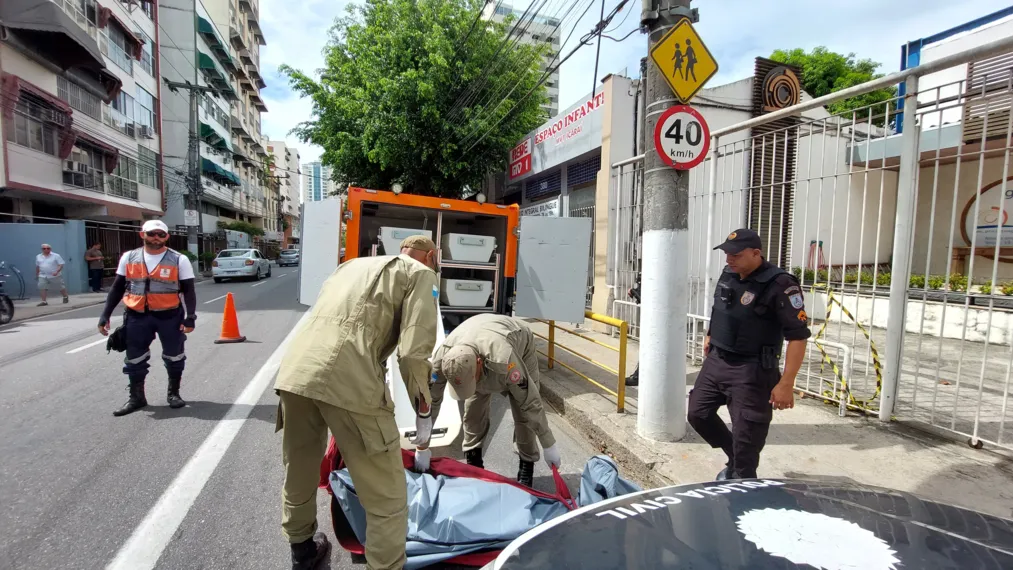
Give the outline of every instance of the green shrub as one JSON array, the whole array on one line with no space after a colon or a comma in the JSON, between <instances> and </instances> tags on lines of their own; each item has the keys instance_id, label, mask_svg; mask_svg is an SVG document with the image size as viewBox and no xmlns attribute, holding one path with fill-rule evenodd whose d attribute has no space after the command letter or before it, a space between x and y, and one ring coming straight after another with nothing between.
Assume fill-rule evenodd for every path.
<instances>
[{"instance_id":1,"label":"green shrub","mask_svg":"<svg viewBox=\"0 0 1013 570\"><path fill-rule=\"evenodd\" d=\"M861 284L866 285L872 285L874 278L872 272L868 271L862 271L860 275L860 280Z\"/></svg>"},{"instance_id":2,"label":"green shrub","mask_svg":"<svg viewBox=\"0 0 1013 570\"><path fill-rule=\"evenodd\" d=\"M993 291L993 286L991 281L987 281L979 286L979 293L982 295L991 295Z\"/></svg>"},{"instance_id":3,"label":"green shrub","mask_svg":"<svg viewBox=\"0 0 1013 570\"><path fill-rule=\"evenodd\" d=\"M882 272L877 275L876 280L878 286L884 287L888 287L891 282L891 272Z\"/></svg>"},{"instance_id":4,"label":"green shrub","mask_svg":"<svg viewBox=\"0 0 1013 570\"><path fill-rule=\"evenodd\" d=\"M816 274L815 271L810 269L806 269L803 274L803 282L810 283L814 283Z\"/></svg>"},{"instance_id":5,"label":"green shrub","mask_svg":"<svg viewBox=\"0 0 1013 570\"><path fill-rule=\"evenodd\" d=\"M829 275L827 270L822 269L817 272L817 279L819 283L827 283L829 279Z\"/></svg>"},{"instance_id":6,"label":"green shrub","mask_svg":"<svg viewBox=\"0 0 1013 570\"><path fill-rule=\"evenodd\" d=\"M950 277L950 287L951 291L958 292L966 292L968 288L968 278L964 275L953 273Z\"/></svg>"},{"instance_id":7,"label":"green shrub","mask_svg":"<svg viewBox=\"0 0 1013 570\"><path fill-rule=\"evenodd\" d=\"M1000 289L1003 295L1013 295L1013 282L1008 282L1001 285Z\"/></svg>"},{"instance_id":8,"label":"green shrub","mask_svg":"<svg viewBox=\"0 0 1013 570\"><path fill-rule=\"evenodd\" d=\"M187 257L191 262L191 263L197 260L197 255L188 250L183 250L181 253Z\"/></svg>"},{"instance_id":9,"label":"green shrub","mask_svg":"<svg viewBox=\"0 0 1013 570\"><path fill-rule=\"evenodd\" d=\"M801 267L793 267L791 271L794 276L798 279L801 280L803 273L803 271Z\"/></svg>"},{"instance_id":10,"label":"green shrub","mask_svg":"<svg viewBox=\"0 0 1013 570\"><path fill-rule=\"evenodd\" d=\"M854 272L847 272L844 277L844 283L849 284L856 284L858 281L858 274Z\"/></svg>"},{"instance_id":11,"label":"green shrub","mask_svg":"<svg viewBox=\"0 0 1013 570\"><path fill-rule=\"evenodd\" d=\"M922 289L925 287L926 279L926 275L911 275L909 282L909 287L913 289Z\"/></svg>"},{"instance_id":12,"label":"green shrub","mask_svg":"<svg viewBox=\"0 0 1013 570\"><path fill-rule=\"evenodd\" d=\"M945 284L945 278L941 276L932 276L928 278L928 285L930 289L935 290L940 290Z\"/></svg>"}]
</instances>

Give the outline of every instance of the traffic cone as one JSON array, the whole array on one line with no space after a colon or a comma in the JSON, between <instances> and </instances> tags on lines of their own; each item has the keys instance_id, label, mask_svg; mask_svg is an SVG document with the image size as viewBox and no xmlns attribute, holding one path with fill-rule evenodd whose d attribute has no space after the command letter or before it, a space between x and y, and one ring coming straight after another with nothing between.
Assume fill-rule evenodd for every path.
<instances>
[{"instance_id":1,"label":"traffic cone","mask_svg":"<svg viewBox=\"0 0 1013 570\"><path fill-rule=\"evenodd\" d=\"M215 344L236 343L244 342L247 337L240 335L237 317L233 299L233 295L230 291L226 297L220 338L214 341Z\"/></svg>"}]
</instances>

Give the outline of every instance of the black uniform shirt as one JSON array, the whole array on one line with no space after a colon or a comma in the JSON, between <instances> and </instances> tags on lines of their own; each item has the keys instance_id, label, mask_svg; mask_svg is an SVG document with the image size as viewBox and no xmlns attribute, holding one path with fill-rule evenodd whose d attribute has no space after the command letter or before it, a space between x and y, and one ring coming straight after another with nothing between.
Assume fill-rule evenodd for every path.
<instances>
[{"instance_id":1,"label":"black uniform shirt","mask_svg":"<svg viewBox=\"0 0 1013 570\"><path fill-rule=\"evenodd\" d=\"M776 277L763 294L756 302L766 306L776 314L783 331L784 337L787 341L808 339L811 335L808 316L804 306L804 296L797 280L791 274L783 273ZM762 265L742 281L748 281L772 265L765 259Z\"/></svg>"}]
</instances>

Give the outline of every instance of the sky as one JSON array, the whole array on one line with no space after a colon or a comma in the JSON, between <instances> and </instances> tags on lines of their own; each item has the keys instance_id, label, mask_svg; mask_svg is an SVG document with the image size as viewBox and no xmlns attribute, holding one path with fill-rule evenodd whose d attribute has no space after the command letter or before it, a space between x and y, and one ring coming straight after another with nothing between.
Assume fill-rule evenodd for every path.
<instances>
[{"instance_id":1,"label":"sky","mask_svg":"<svg viewBox=\"0 0 1013 570\"><path fill-rule=\"evenodd\" d=\"M713 87L751 76L756 56L768 56L776 49L827 47L836 52L850 53L882 63L880 71L887 73L899 70L900 46L1010 6L1012 0L967 0L958 3L951 0L820 0L712 0L693 2L701 14L696 29L719 64L719 74L706 85ZM299 141L287 133L311 115L311 104L293 93L277 68L284 63L313 75L323 65L323 51L333 19L344 15L348 0L260 0L261 22L268 43L260 51L267 88L261 91L270 112L263 116L262 131L273 140L282 139L299 150L303 163L318 159L322 149ZM592 91L598 44L581 47L561 68L559 109L564 109ZM637 31L622 43L602 40L597 80L613 72L637 78L641 58L647 55L647 37ZM619 39L638 28L641 0L631 0L613 20L606 35ZM561 52L566 55L578 42L578 38L593 28L602 10L597 2L575 26L567 19L562 38L566 37L572 25L576 31ZM544 0L545 11L553 14L570 2L584 0ZM527 8L531 0L513 0L513 7L520 10ZM606 15L621 0L605 0Z\"/></svg>"}]
</instances>

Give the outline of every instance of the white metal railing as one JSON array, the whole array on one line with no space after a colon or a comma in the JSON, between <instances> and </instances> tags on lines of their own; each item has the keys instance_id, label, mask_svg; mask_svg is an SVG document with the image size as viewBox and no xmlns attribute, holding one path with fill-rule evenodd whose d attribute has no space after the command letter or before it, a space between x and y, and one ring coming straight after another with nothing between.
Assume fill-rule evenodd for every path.
<instances>
[{"instance_id":1,"label":"white metal railing","mask_svg":"<svg viewBox=\"0 0 1013 570\"><path fill-rule=\"evenodd\" d=\"M802 282L813 335L810 350L825 350L861 405L849 400L841 405L966 435L975 446L982 441L1013 448L1008 431L1010 382L1013 376L1013 221L1008 219L1013 199L1013 70L992 58L1013 52L1013 38L1007 37L889 76L716 130L706 162L690 172L688 264L690 328L686 356L699 358L699 322L709 313L713 286L725 260L711 248L740 226L760 231L769 260L796 274ZM608 276L614 293L613 315L629 321L640 309L623 298L637 275L643 185L642 156L612 165L611 207L618 221L610 223ZM824 106L904 82L907 94L887 96L873 104L831 114ZM819 384L795 386L823 399L839 379L820 354L825 369L800 375ZM967 80L969 62L979 75Z\"/></svg>"}]
</instances>

